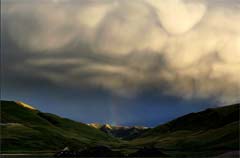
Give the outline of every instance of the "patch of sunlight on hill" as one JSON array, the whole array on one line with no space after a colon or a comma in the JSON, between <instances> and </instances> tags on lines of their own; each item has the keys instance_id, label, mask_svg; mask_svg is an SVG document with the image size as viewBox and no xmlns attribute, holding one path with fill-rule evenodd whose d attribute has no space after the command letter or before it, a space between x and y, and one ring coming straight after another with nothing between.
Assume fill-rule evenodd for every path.
<instances>
[{"instance_id":1,"label":"patch of sunlight on hill","mask_svg":"<svg viewBox=\"0 0 240 158\"><path fill-rule=\"evenodd\" d=\"M16 101L17 104L23 107L27 108L31 110L35 110L37 109L27 104L20 101Z\"/></svg>"}]
</instances>

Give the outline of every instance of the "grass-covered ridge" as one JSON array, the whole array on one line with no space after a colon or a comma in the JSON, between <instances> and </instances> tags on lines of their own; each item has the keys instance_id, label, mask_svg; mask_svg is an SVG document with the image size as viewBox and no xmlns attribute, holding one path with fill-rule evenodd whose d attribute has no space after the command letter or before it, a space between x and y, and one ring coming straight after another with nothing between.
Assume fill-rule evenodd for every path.
<instances>
[{"instance_id":1,"label":"grass-covered ridge","mask_svg":"<svg viewBox=\"0 0 240 158\"><path fill-rule=\"evenodd\" d=\"M1 134L2 152L7 151L31 151L58 150L64 148L65 146L69 146L72 148L79 148L84 147L98 143L101 144L109 144L109 142L117 142L118 140L96 129L79 122L73 121L69 119L63 118L53 114L45 113L40 112L42 111L27 108L23 106L19 106L18 102L8 101L1 101Z\"/></svg>"},{"instance_id":2,"label":"grass-covered ridge","mask_svg":"<svg viewBox=\"0 0 240 158\"><path fill-rule=\"evenodd\" d=\"M204 111L196 113L191 113L187 115L180 117L165 124L156 127L150 130L145 133L140 137L130 142L130 145L137 146L142 146L153 145L163 149L186 150L239 150L239 113L240 105L238 104L228 106L208 109Z\"/></svg>"}]
</instances>

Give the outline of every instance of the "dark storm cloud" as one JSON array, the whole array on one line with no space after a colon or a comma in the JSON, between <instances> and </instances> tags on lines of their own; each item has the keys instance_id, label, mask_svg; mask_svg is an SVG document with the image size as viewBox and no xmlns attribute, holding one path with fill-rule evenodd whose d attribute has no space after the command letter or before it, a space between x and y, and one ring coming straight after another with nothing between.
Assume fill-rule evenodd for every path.
<instances>
[{"instance_id":1,"label":"dark storm cloud","mask_svg":"<svg viewBox=\"0 0 240 158\"><path fill-rule=\"evenodd\" d=\"M4 80L8 85L23 85L29 88L38 85L48 85L60 87L83 89L100 89L116 96L134 97L149 89L157 89L157 93L189 99L194 98L217 98L220 102L239 101L240 91L240 78L239 74L240 68L240 20L239 1L233 0L225 6L225 1L217 2L202 0L189 1L179 0L162 1L158 0L125 1L111 0L98 1L94 0L88 1L61 0L49 1L25 1L3 1L1 12L4 26L1 31L3 40L3 48L4 70L6 74Z\"/></svg>"}]
</instances>

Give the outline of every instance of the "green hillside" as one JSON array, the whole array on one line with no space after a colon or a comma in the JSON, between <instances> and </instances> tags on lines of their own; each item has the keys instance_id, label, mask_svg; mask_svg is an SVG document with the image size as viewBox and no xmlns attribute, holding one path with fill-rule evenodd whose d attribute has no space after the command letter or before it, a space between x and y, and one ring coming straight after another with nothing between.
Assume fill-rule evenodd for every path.
<instances>
[{"instance_id":1,"label":"green hillside","mask_svg":"<svg viewBox=\"0 0 240 158\"><path fill-rule=\"evenodd\" d=\"M28 108L21 106L16 102L10 101L1 101L1 134L2 152L19 151L45 151L58 150L63 148L67 146L71 147L72 149L76 148L77 149L91 145L98 144L109 144L109 142L117 142L118 140L105 134L105 133L81 123L64 118L59 117L59 116L47 113L43 113L37 110Z\"/></svg>"},{"instance_id":2,"label":"green hillside","mask_svg":"<svg viewBox=\"0 0 240 158\"><path fill-rule=\"evenodd\" d=\"M120 151L126 154L130 154L146 147L150 147L150 149L145 148L144 150L153 150L151 147L155 148L170 156L181 157L199 157L214 156L231 151L239 150L239 120L240 104L208 109L204 111L196 113L192 113L178 118L167 123L148 130L136 138L130 141L120 140L97 129L88 125L57 116L49 113L44 113L28 105L17 102L9 101L1 101L1 152L31 152L42 151L40 152L57 151L67 146L74 150L78 150L84 148L97 145L107 145L115 151Z\"/></svg>"},{"instance_id":3,"label":"green hillside","mask_svg":"<svg viewBox=\"0 0 240 158\"><path fill-rule=\"evenodd\" d=\"M209 150L211 151L214 150L218 151L222 150L226 151L231 150L239 150L239 112L240 104L230 105L230 106L208 109L204 111L196 113L191 113L182 117L178 118L167 123L156 127L148 131L142 135L138 138L128 143L131 146L152 146L166 150L188 151L203 151L205 152Z\"/></svg>"}]
</instances>

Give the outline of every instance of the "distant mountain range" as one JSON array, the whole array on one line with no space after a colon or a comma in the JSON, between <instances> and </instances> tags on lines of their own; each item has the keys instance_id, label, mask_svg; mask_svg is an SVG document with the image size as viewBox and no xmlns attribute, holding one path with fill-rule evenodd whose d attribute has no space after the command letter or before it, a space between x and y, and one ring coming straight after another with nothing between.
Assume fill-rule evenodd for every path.
<instances>
[{"instance_id":1,"label":"distant mountain range","mask_svg":"<svg viewBox=\"0 0 240 158\"><path fill-rule=\"evenodd\" d=\"M108 124L90 123L92 124L87 124L90 126L98 129L108 134L109 135L125 140L131 140L135 138L136 138L141 135L145 132L149 130L150 128L142 126L115 126Z\"/></svg>"},{"instance_id":2,"label":"distant mountain range","mask_svg":"<svg viewBox=\"0 0 240 158\"><path fill-rule=\"evenodd\" d=\"M130 154L134 152L139 153L148 153L148 148L153 147L169 155L175 157L202 157L219 155L226 152L239 150L239 120L240 104L231 105L223 107L213 108L196 113L191 113L154 128L138 127L114 126L107 124L86 124L63 118L53 114L48 113L44 113L29 105L22 102L6 101L1 101L1 135L0 139L1 143L1 153L17 152L50 151L57 151L62 149L67 146L71 149L76 150L102 145L107 146L115 151L116 150L125 154Z\"/></svg>"}]
</instances>

